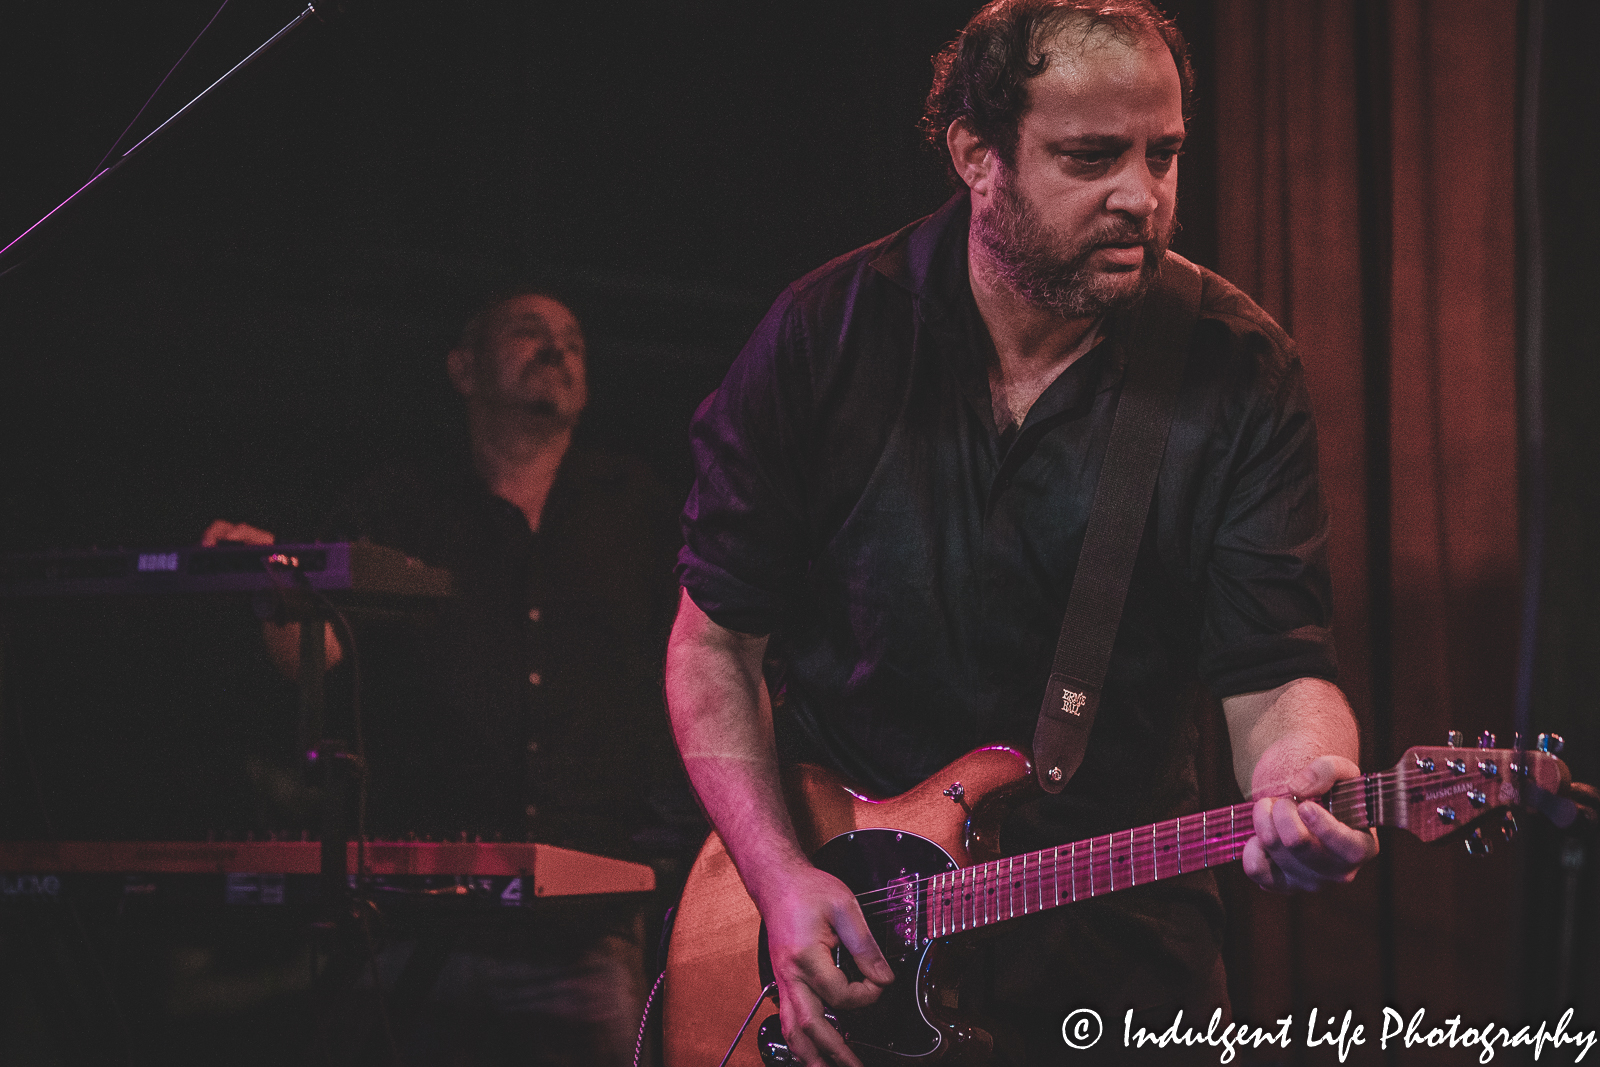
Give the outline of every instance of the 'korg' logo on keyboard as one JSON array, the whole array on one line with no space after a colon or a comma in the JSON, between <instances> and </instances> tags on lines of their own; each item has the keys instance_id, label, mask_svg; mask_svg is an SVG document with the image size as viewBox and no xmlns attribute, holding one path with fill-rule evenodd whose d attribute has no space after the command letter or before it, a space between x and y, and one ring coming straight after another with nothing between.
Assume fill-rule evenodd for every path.
<instances>
[{"instance_id":1,"label":"'korg' logo on keyboard","mask_svg":"<svg viewBox=\"0 0 1600 1067\"><path fill-rule=\"evenodd\" d=\"M142 553L137 556L137 572L177 572L179 568L179 555L176 551L168 553Z\"/></svg>"}]
</instances>

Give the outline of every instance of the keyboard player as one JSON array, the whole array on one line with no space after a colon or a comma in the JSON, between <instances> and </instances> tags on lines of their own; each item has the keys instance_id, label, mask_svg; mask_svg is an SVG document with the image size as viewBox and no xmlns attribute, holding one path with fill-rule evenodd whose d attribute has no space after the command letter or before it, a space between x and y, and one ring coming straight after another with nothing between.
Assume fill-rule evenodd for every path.
<instances>
[{"instance_id":1,"label":"keyboard player","mask_svg":"<svg viewBox=\"0 0 1600 1067\"><path fill-rule=\"evenodd\" d=\"M671 506L639 463L573 447L574 430L587 402L585 339L577 319L562 303L540 292L518 288L492 296L471 319L445 361L450 381L465 403L469 436L454 453L385 469L348 491L319 535L328 540L365 537L452 572L457 594L425 629L380 631L360 642L371 778L370 831L530 839L633 860L697 846L694 806L682 783L660 699L659 661L672 606L671 560L676 546ZM589 902L576 912L535 910L526 929L507 935L461 935L440 965L423 1013L405 1021L408 1063L620 1064L630 1062L642 998L641 915L637 902ZM298 671L298 629L265 625L273 660L291 677ZM205 531L204 542L271 543L272 534L254 525L218 521ZM401 973L409 945L386 951L380 961L386 984ZM330 666L344 655L330 632L326 638Z\"/></svg>"}]
</instances>

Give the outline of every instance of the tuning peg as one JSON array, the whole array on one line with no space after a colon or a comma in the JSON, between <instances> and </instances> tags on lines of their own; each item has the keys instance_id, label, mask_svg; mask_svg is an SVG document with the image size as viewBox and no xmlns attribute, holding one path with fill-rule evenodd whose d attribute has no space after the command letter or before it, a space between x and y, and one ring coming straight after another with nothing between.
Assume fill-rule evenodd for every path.
<instances>
[{"instance_id":1,"label":"tuning peg","mask_svg":"<svg viewBox=\"0 0 1600 1067\"><path fill-rule=\"evenodd\" d=\"M1478 738L1478 747L1481 749L1491 749L1495 747L1497 739L1495 734L1486 730L1481 732Z\"/></svg>"},{"instance_id":2,"label":"tuning peg","mask_svg":"<svg viewBox=\"0 0 1600 1067\"><path fill-rule=\"evenodd\" d=\"M1513 812L1508 811L1503 813L1500 825L1500 832L1503 839L1508 842L1514 840L1518 831L1518 825Z\"/></svg>"},{"instance_id":3,"label":"tuning peg","mask_svg":"<svg viewBox=\"0 0 1600 1067\"><path fill-rule=\"evenodd\" d=\"M1475 829L1465 840L1465 845L1469 854L1473 856L1483 856L1489 854L1492 850L1492 843L1484 837L1481 829Z\"/></svg>"},{"instance_id":4,"label":"tuning peg","mask_svg":"<svg viewBox=\"0 0 1600 1067\"><path fill-rule=\"evenodd\" d=\"M1536 747L1539 751L1554 755L1558 754L1564 749L1564 740L1559 734L1549 733L1539 733L1536 739Z\"/></svg>"},{"instance_id":5,"label":"tuning peg","mask_svg":"<svg viewBox=\"0 0 1600 1067\"><path fill-rule=\"evenodd\" d=\"M1465 737L1463 732L1458 730L1448 730L1446 737L1446 745L1453 748L1463 746Z\"/></svg>"}]
</instances>

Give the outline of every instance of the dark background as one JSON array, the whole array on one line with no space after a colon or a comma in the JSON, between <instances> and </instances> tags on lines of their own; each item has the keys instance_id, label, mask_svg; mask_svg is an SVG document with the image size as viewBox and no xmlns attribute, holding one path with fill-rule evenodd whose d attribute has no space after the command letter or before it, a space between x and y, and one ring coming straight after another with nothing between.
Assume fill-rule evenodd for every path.
<instances>
[{"instance_id":1,"label":"dark background","mask_svg":"<svg viewBox=\"0 0 1600 1067\"><path fill-rule=\"evenodd\" d=\"M936 208L949 193L942 166L915 129L934 51L966 21L973 0L839 0L773 5L714 0L624 5L397 0L304 26L17 251L0 282L0 553L63 547L190 544L213 517L247 521L289 537L311 529L340 488L390 458L434 451L463 432L442 360L479 293L510 278L537 280L568 299L590 333L592 402L582 435L649 461L675 495L687 489L686 422L785 283ZM269 828L253 803L247 767L289 757L293 697L266 666L249 612L237 602L52 604L2 616L10 648L0 675L0 833L30 836L173 838ZM1546 564L1534 724L1593 738L1599 582L1595 502L1600 353L1588 318L1595 290L1595 6L1556 3L1544 84L1542 169L1550 276L1547 347L1549 501ZM53 4L27 29L0 33L0 244L27 227L96 171L98 160L214 11L211 1L132 5L106 1ZM1527 848L1527 913L1505 918L1529 936L1518 979L1530 1003L1567 999L1584 989L1544 989L1591 909L1595 870L1555 876L1559 842ZM1210 46L1219 2L1167 3L1190 38L1201 80L1181 189L1179 252L1216 266L1216 189L1232 172L1216 159ZM133 130L136 140L299 11L281 0L233 0ZM69 953L50 964L76 1010L53 1022L17 1014L36 975L0 966L0 1032L54 1034L107 1019L90 959ZM184 971L168 940L143 952L167 1011L225 1018L231 1007L182 997L229 988L223 964ZM1598 765L1593 743L1567 755L1586 774ZM1353 6L1380 24L1390 3L1362 0Z\"/></svg>"},{"instance_id":2,"label":"dark background","mask_svg":"<svg viewBox=\"0 0 1600 1067\"><path fill-rule=\"evenodd\" d=\"M971 13L967 0L891 3L564 5L485 0L449 5L401 1L326 25L309 23L181 124L36 246L42 250L0 286L0 343L10 358L0 414L5 547L187 542L216 514L283 529L315 519L333 491L395 451L424 450L455 430L441 359L476 294L505 277L533 277L568 297L591 333L594 404L587 436L652 458L675 491L688 482L683 425L782 286L817 265L932 210L948 195L942 167L915 130L932 54ZM208 2L166 4L157 15L114 4L76 4L40 34L7 34L3 64L11 101L0 135L14 153L0 202L0 234L16 234L87 177L140 101L212 12ZM137 127L146 129L298 10L275 0L235 0ZM1211 163L1202 149L1186 160L1186 242L1204 260L1213 247L1203 189ZM1204 33L1204 4L1185 17Z\"/></svg>"}]
</instances>

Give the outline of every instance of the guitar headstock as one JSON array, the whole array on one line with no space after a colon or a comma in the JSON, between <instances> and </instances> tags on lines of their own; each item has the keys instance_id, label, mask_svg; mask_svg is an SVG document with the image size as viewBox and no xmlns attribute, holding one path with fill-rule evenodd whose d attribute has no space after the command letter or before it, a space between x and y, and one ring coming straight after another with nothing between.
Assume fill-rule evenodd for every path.
<instances>
[{"instance_id":1,"label":"guitar headstock","mask_svg":"<svg viewBox=\"0 0 1600 1067\"><path fill-rule=\"evenodd\" d=\"M1409 748L1383 785L1382 825L1400 826L1428 842L1456 834L1503 813L1539 810L1527 786L1532 785L1548 794L1560 794L1571 780L1569 771L1560 759L1546 751L1448 746ZM1506 824L1514 830L1514 819Z\"/></svg>"}]
</instances>

